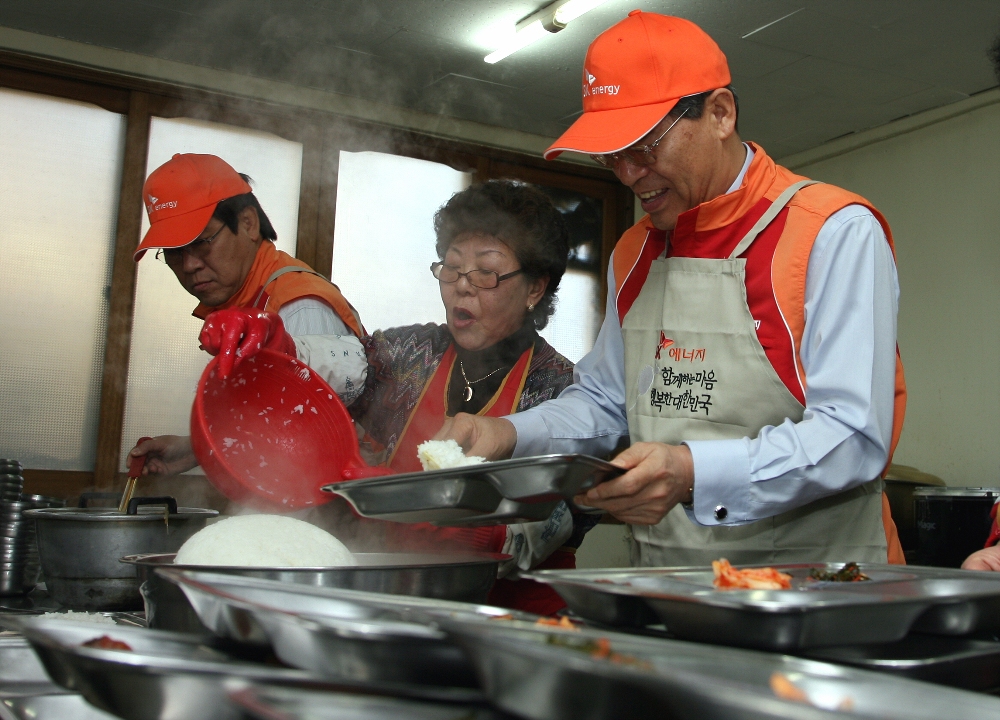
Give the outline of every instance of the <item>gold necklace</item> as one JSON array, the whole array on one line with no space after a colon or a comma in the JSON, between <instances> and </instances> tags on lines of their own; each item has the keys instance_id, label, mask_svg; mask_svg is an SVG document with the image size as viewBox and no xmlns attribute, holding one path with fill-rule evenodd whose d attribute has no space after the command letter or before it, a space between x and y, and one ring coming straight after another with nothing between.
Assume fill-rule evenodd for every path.
<instances>
[{"instance_id":1,"label":"gold necklace","mask_svg":"<svg viewBox=\"0 0 1000 720\"><path fill-rule=\"evenodd\" d=\"M469 402L472 400L474 393L472 385L484 381L506 367L506 365L498 368L479 379L471 381L467 378L462 361L460 359L460 369L465 385L465 389L463 395L464 402Z\"/></svg>"}]
</instances>

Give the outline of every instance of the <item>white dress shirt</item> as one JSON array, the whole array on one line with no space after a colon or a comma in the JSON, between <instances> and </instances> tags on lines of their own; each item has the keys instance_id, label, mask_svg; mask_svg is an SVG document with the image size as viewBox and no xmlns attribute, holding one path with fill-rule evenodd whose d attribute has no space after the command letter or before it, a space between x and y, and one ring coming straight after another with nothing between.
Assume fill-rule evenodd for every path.
<instances>
[{"instance_id":1,"label":"white dress shirt","mask_svg":"<svg viewBox=\"0 0 1000 720\"><path fill-rule=\"evenodd\" d=\"M820 229L809 259L806 282L805 325L800 354L806 377L805 408L802 421L764 427L756 438L686 442L692 454L695 474L693 518L702 525L735 525L773 516L877 478L887 463L893 423L896 351L896 322L899 291L895 263L881 225L867 208L852 204L833 214ZM624 394L624 345L615 300L613 263L609 266L606 316L594 347L575 367L574 382L558 398L507 418L517 429L516 457L553 453L608 454L628 432ZM745 166L728 192L738 189L753 156L748 146ZM713 509L721 504L730 510L724 520L716 520Z\"/></svg>"}]
</instances>

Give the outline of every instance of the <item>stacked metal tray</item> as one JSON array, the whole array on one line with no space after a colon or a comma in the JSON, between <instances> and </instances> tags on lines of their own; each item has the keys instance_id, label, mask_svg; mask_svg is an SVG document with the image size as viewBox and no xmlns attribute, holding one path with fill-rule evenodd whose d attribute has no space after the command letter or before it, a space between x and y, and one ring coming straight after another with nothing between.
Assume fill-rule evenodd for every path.
<instances>
[{"instance_id":1,"label":"stacked metal tray","mask_svg":"<svg viewBox=\"0 0 1000 720\"><path fill-rule=\"evenodd\" d=\"M449 704L374 696L352 695L342 693L318 692L304 689L254 684L249 687L230 693L229 701L244 711L248 717L257 720L398 720L403 717L409 720L515 720L510 716L482 704L453 703Z\"/></svg>"},{"instance_id":2,"label":"stacked metal tray","mask_svg":"<svg viewBox=\"0 0 1000 720\"><path fill-rule=\"evenodd\" d=\"M547 520L558 504L605 481L621 475L624 470L602 460L584 455L565 454L541 456L486 463L435 471L408 473L377 478L342 482L323 486L322 491L337 494L347 499L362 516L400 522L430 522L438 525L473 526Z\"/></svg>"},{"instance_id":3,"label":"stacked metal tray","mask_svg":"<svg viewBox=\"0 0 1000 720\"><path fill-rule=\"evenodd\" d=\"M778 718L804 720L843 717L919 720L940 720L944 718L1000 718L1000 699L842 666L776 654L586 629L571 631L533 626L516 622L505 623L459 618L444 623L445 629L463 645L476 666L487 697L501 709L531 720L622 720L628 718L670 717L674 720L758 720Z\"/></svg>"},{"instance_id":4,"label":"stacked metal tray","mask_svg":"<svg viewBox=\"0 0 1000 720\"><path fill-rule=\"evenodd\" d=\"M181 588L204 625L220 638L248 644L267 643L284 663L331 678L464 688L478 687L465 655L433 623L440 617L468 616L486 618L503 617L534 621L538 616L488 606L329 588L291 587L280 582L203 572L162 569L157 574Z\"/></svg>"},{"instance_id":5,"label":"stacked metal tray","mask_svg":"<svg viewBox=\"0 0 1000 720\"><path fill-rule=\"evenodd\" d=\"M468 602L483 602L496 581L498 563L511 559L508 554L468 552L464 553L354 553L357 565L340 567L294 568L240 567L187 565L174 565L175 553L126 556L120 561L135 566L149 626L154 628L187 632L207 632L185 597L174 584L163 580L155 571L160 568L185 569L276 580L288 585L296 585L347 588L372 592L431 597Z\"/></svg>"},{"instance_id":6,"label":"stacked metal tray","mask_svg":"<svg viewBox=\"0 0 1000 720\"><path fill-rule=\"evenodd\" d=\"M1000 688L1000 642L995 641L919 634L914 634L894 643L867 645L837 646L816 648L802 653L804 657L898 675L924 681L972 690L996 693Z\"/></svg>"},{"instance_id":7,"label":"stacked metal tray","mask_svg":"<svg viewBox=\"0 0 1000 720\"><path fill-rule=\"evenodd\" d=\"M51 678L62 687L81 694L91 704L126 720L242 720L242 710L228 701L227 695L257 682L337 692L393 695L444 702L469 701L469 694L446 688L403 686L364 680L332 682L314 674L295 669L239 659L213 645L208 637L122 626L114 627L44 618L24 620L22 631L35 650ZM104 635L127 644L131 650L100 649L81 645Z\"/></svg>"},{"instance_id":8,"label":"stacked metal tray","mask_svg":"<svg viewBox=\"0 0 1000 720\"><path fill-rule=\"evenodd\" d=\"M42 720L50 718L54 720L117 720L117 716L103 711L90 704L79 694L64 693L56 694L21 696L4 698L0 705L0 720Z\"/></svg>"},{"instance_id":9,"label":"stacked metal tray","mask_svg":"<svg viewBox=\"0 0 1000 720\"><path fill-rule=\"evenodd\" d=\"M872 579L854 583L820 582L808 578L811 570L837 571L842 565L818 563L770 566L792 575L791 590L715 590L712 571L704 568L665 568L582 571L537 571L527 576L554 588L577 614L591 621L618 627L636 627L660 620L674 636L697 641L788 652L824 646L896 642L911 632L951 635L990 634L1000 630L1000 574L911 566L863 564L859 567Z\"/></svg>"}]
</instances>

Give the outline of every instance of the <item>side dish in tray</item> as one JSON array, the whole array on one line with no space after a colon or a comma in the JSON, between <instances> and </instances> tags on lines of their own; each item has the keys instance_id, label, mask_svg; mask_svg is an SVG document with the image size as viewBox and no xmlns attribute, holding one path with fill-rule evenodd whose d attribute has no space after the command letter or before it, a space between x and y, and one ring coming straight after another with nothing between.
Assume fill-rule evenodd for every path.
<instances>
[{"instance_id":1,"label":"side dish in tray","mask_svg":"<svg viewBox=\"0 0 1000 720\"><path fill-rule=\"evenodd\" d=\"M770 567L758 568L736 569L724 557L722 559L712 562L714 577L713 586L718 589L791 589L791 576Z\"/></svg>"}]
</instances>

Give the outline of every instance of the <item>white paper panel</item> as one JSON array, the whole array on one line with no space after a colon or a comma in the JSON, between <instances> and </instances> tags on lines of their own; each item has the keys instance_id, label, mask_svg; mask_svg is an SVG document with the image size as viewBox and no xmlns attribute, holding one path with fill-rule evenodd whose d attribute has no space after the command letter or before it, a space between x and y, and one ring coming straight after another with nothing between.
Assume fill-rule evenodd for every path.
<instances>
[{"instance_id":1,"label":"white paper panel","mask_svg":"<svg viewBox=\"0 0 1000 720\"><path fill-rule=\"evenodd\" d=\"M359 312L367 330L429 322L444 323L445 316L438 285L428 269L436 259L433 214L455 193L469 186L472 174L457 171L443 164L376 152L340 152L333 264L333 280Z\"/></svg>"},{"instance_id":2,"label":"white paper panel","mask_svg":"<svg viewBox=\"0 0 1000 720\"><path fill-rule=\"evenodd\" d=\"M124 117L93 106L39 95L0 89L0 303L4 309L0 319L0 456L20 459L26 467L65 470L93 470L100 387L107 323L108 295L124 146Z\"/></svg>"},{"instance_id":3,"label":"white paper panel","mask_svg":"<svg viewBox=\"0 0 1000 720\"><path fill-rule=\"evenodd\" d=\"M121 457L124 465L125 454L142 435L189 434L190 409L199 377L210 357L199 349L197 337L203 322L190 315L198 301L185 291L169 268L148 252L139 263ZM303 145L265 133L214 123L184 119L152 118L147 175L177 153L208 153L221 157L239 172L247 174L254 180L254 191L278 235L277 248L291 254L295 254ZM144 216L143 231L149 226Z\"/></svg>"},{"instance_id":4,"label":"white paper panel","mask_svg":"<svg viewBox=\"0 0 1000 720\"><path fill-rule=\"evenodd\" d=\"M558 290L556 311L545 328L540 334L559 352L574 363L579 361L593 347L603 318L599 311L598 300L600 286L597 278L594 274L578 270L568 270L563 276Z\"/></svg>"}]
</instances>

